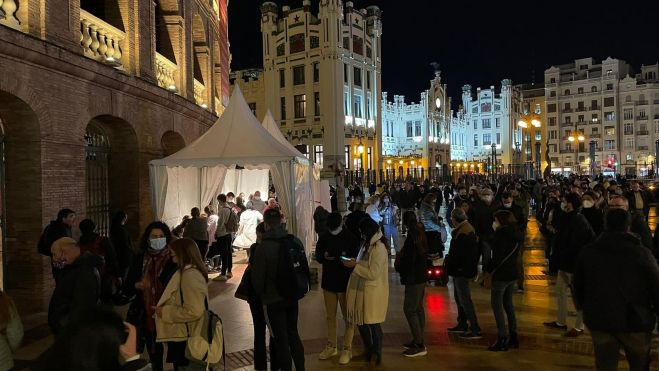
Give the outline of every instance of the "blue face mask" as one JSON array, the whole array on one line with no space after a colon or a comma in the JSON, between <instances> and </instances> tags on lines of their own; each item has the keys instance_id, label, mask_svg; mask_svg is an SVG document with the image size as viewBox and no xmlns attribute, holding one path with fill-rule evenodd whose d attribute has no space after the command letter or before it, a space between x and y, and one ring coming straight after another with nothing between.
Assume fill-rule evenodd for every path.
<instances>
[{"instance_id":1,"label":"blue face mask","mask_svg":"<svg viewBox=\"0 0 659 371\"><path fill-rule=\"evenodd\" d=\"M167 243L166 238L161 238L149 239L149 244L151 249L157 251L163 250L167 245Z\"/></svg>"}]
</instances>

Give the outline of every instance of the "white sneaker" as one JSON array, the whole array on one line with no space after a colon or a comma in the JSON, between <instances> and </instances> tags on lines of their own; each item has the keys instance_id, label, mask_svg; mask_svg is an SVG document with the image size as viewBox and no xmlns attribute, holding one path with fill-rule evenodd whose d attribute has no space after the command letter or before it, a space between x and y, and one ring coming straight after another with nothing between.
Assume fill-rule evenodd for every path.
<instances>
[{"instance_id":1,"label":"white sneaker","mask_svg":"<svg viewBox=\"0 0 659 371\"><path fill-rule=\"evenodd\" d=\"M352 355L352 353L350 349L346 349L342 350L339 360L339 364L343 365L347 364L351 361Z\"/></svg>"},{"instance_id":2,"label":"white sneaker","mask_svg":"<svg viewBox=\"0 0 659 371\"><path fill-rule=\"evenodd\" d=\"M336 347L333 347L328 344L324 350L319 354L319 359L322 360L326 360L338 354L337 349Z\"/></svg>"},{"instance_id":3,"label":"white sneaker","mask_svg":"<svg viewBox=\"0 0 659 371\"><path fill-rule=\"evenodd\" d=\"M218 276L212 279L214 281L227 281L227 276L223 275L219 275L221 276Z\"/></svg>"}]
</instances>

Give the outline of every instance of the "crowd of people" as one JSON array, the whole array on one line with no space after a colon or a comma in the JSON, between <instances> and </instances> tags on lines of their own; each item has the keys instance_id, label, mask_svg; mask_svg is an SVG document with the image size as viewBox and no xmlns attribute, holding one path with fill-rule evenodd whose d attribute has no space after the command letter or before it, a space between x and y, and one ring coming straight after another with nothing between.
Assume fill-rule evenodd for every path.
<instances>
[{"instance_id":1,"label":"crowd of people","mask_svg":"<svg viewBox=\"0 0 659 371\"><path fill-rule=\"evenodd\" d=\"M478 284L490 290L491 313L496 324L496 340L487 347L491 352L520 347L513 295L524 292L524 248L529 216L534 214L545 240L546 274L555 279L556 315L542 325L561 332L566 337L580 337L586 328L592 337L597 369L616 369L620 347L624 349L631 369L648 369L650 345L659 307L659 233L651 234L647 219L653 197L637 180L554 176L537 180L466 178L455 184L405 182L393 185L370 185L367 195L356 185L348 188L349 213L338 213L334 191L331 211L318 205L313 216L317 240L313 257L322 267L321 287L326 311L327 344L317 357L322 361L338 356L342 366L358 358L375 368L382 363L383 324L387 317L389 298L389 267L391 259L404 287L403 312L410 328L410 341L403 344L406 358L427 355L425 299L429 268L441 262L452 283L453 296L458 312L455 326L446 330L466 340L484 337L470 289ZM310 289L310 274L304 244L285 230L286 219L272 189L266 202L257 191L245 201L244 195L220 194L214 204L196 207L174 229L157 220L147 226L135 247L126 225L129 216L121 211L114 214L108 236L100 235L93 220L85 219L78 223L79 237L74 239L75 211L64 208L44 230L37 246L39 253L50 257L55 287L48 310L48 323L55 336L55 344L42 356L40 370L163 370L165 362L173 364L175 370L202 370L209 366L190 359L187 339L203 325L208 303L209 272L218 274L213 281L231 280L234 250L248 250L248 264L235 296L248 302L254 325L254 369L268 369L267 342L270 346L270 370L305 370L304 348L297 329L299 301ZM0 367L12 369L11 352L19 346L23 331L18 311L10 298L0 291ZM354 332L358 330L365 353L352 355ZM569 296L578 314L573 324L568 325ZM341 341L337 333L337 315L340 308L345 328ZM129 306L125 318L119 317L113 306ZM149 361L140 358L145 351Z\"/></svg>"},{"instance_id":2,"label":"crowd of people","mask_svg":"<svg viewBox=\"0 0 659 371\"><path fill-rule=\"evenodd\" d=\"M484 177L466 177L456 184L417 184L406 182L392 186L370 186L368 199L358 185L348 187L349 213L345 218L344 227L353 233L353 239L342 237L343 254L357 249L346 247L361 241L362 247L374 246L357 226L367 219L379 226L384 238L378 236L386 250L396 255L395 266L405 290L403 310L408 321L412 339L405 345L404 356L413 357L427 354L423 336L425 321L423 298L428 277L426 273L433 257L446 255L443 264L453 283L454 297L458 311L457 324L447 330L465 339L479 339L483 337L471 296L470 282L474 281L490 290L491 306L497 329L497 338L487 349L491 351L504 351L520 347L513 296L515 292L524 293L524 249L529 215L534 214L546 242L545 253L547 268L544 273L555 280L557 318L543 323L545 327L560 331L567 338L581 336L586 326L591 334L598 369L615 369L620 348L624 348L632 369L647 369L650 361L649 354L651 334L656 329L656 317L659 310L659 233L652 235L647 221L653 196L640 181L632 179L553 176L526 181L509 176L492 181ZM330 274L323 273L329 336L327 346L318 358L326 359L337 354L335 322L336 300L328 292L344 292L326 281L340 282L343 289L348 282ZM323 272L337 270L337 263L327 258L339 256L336 252L328 253L327 248L342 230L333 223L325 233L323 227L315 227L320 236L316 258L323 266ZM347 330L339 364L350 362L351 333ZM567 325L569 296L578 314L572 327ZM451 241L446 252L447 231L444 221L451 227ZM441 205L446 204L446 214L439 215ZM328 211L318 209L316 214L323 215ZM317 225L324 218L314 218ZM378 302L378 308L387 307Z\"/></svg>"}]
</instances>

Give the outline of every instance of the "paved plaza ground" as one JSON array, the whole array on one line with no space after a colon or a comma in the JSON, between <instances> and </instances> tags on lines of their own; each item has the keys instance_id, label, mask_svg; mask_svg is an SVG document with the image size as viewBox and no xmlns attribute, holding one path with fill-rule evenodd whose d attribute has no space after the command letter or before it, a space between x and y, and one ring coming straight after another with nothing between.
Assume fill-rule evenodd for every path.
<instances>
[{"instance_id":1,"label":"paved plaza ground","mask_svg":"<svg viewBox=\"0 0 659 371\"><path fill-rule=\"evenodd\" d=\"M576 370L593 369L592 347L588 333L578 338L564 338L561 332L544 328L542 322L556 319L555 298L553 291L554 280L541 272L546 269L544 261L544 240L539 232L535 219L530 219L524 255L526 280L524 293L515 293L514 301L517 314L520 349L497 353L487 351L487 344L496 339L496 328L489 302L489 291L476 285L472 285L472 294L484 336L482 340L468 341L458 338L456 334L448 334L446 329L456 324L457 309L453 300L452 287L427 287L427 334L428 356L410 359L402 355L402 344L410 340L409 330L402 309L404 287L400 285L397 274L390 268L390 295L387 319L383 326L385 337L382 370ZM227 355L227 370L252 371L253 326L247 303L233 297L245 267L245 263L238 263L234 265L234 277L227 282L212 282L209 287L212 308L223 318ZM300 303L299 329L305 348L307 370L357 370L366 364L357 361L345 366L338 365L338 357L325 361L318 361L318 353L323 349L326 340L325 315L322 293L319 287L315 287ZM26 343L16 356L20 359L18 370L28 367L33 359L52 342L42 317L36 316L26 319ZM355 353L360 353L361 342L357 335L354 342ZM655 345L653 353L653 369L659 369ZM571 309L568 325L575 324L574 308ZM626 369L627 365L621 358L621 369ZM649 223L654 226L654 214ZM240 253L236 261L244 260Z\"/></svg>"}]
</instances>

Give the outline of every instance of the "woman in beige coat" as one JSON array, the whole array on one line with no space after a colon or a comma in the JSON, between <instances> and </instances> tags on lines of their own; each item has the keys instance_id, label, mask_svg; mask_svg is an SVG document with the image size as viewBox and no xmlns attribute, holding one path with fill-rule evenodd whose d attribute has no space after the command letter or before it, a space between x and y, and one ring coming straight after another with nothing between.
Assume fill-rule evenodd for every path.
<instances>
[{"instance_id":1,"label":"woman in beige coat","mask_svg":"<svg viewBox=\"0 0 659 371\"><path fill-rule=\"evenodd\" d=\"M158 342L164 342L168 343L167 362L173 363L175 371L200 370L206 370L205 365L190 362L185 356L185 351L188 338L195 333L197 328L202 325L204 315L207 305L208 290L207 286L208 274L205 266L202 262L200 252L193 239L183 238L172 242L169 247L172 252L173 261L177 264L179 268L165 288L156 308L156 330Z\"/></svg>"},{"instance_id":2,"label":"woman in beige coat","mask_svg":"<svg viewBox=\"0 0 659 371\"><path fill-rule=\"evenodd\" d=\"M388 255L383 236L377 224L370 218L365 218L360 221L359 226L363 244L357 258L343 261L345 266L354 268L349 281L346 296L348 322L357 325L364 343L367 358L372 368L381 363L383 334L380 324L385 321L388 307L389 286L388 281Z\"/></svg>"}]
</instances>

